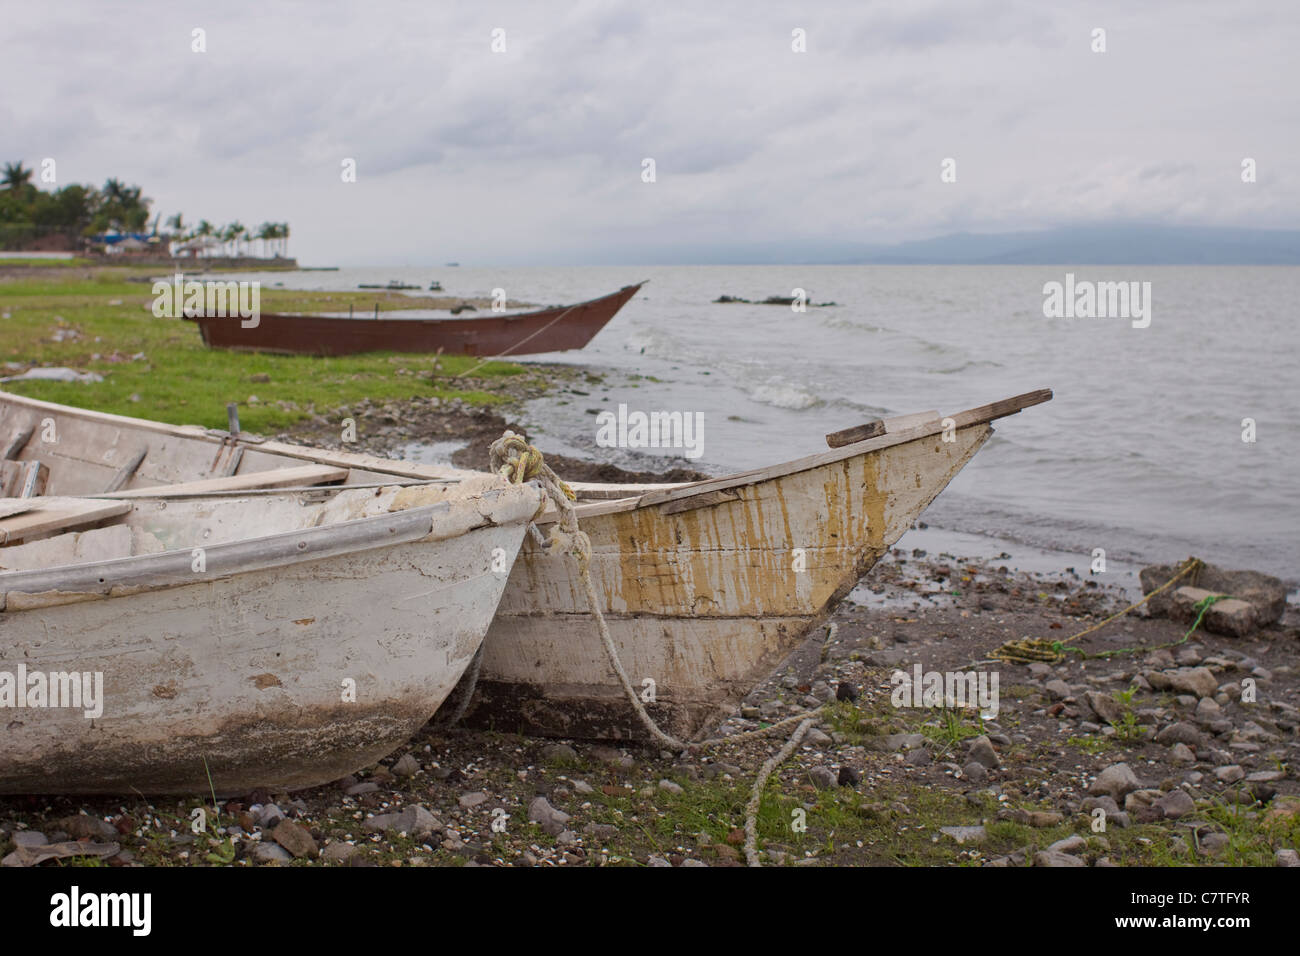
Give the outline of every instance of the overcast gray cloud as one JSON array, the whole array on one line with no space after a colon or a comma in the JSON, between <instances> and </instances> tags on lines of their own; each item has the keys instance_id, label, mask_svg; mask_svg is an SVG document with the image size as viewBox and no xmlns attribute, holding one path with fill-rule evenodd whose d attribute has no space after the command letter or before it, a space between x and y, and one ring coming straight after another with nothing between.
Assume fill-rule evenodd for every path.
<instances>
[{"instance_id":1,"label":"overcast gray cloud","mask_svg":"<svg viewBox=\"0 0 1300 956\"><path fill-rule=\"evenodd\" d=\"M0 46L0 160L56 158L60 182L102 181L111 174L142 185L164 216L181 209L189 219L292 222L291 251L309 263L379 263L611 261L670 245L785 240L887 242L959 230L994 231L1130 219L1167 223L1296 228L1300 223L1300 89L1295 52L1300 33L1294 0L1237 5L1183 0L1046 5L1039 2L867 3L490 3L312 3L47 2L5 5ZM1258 183L1240 183L1242 158L1258 161ZM944 157L957 159L957 183L939 181ZM1091 30L1106 29L1107 53L1091 53ZM339 179L344 157L357 160L358 182ZM640 181L645 157L656 160L657 182ZM792 52L791 31L807 33L807 53ZM194 28L206 31L206 53L190 50ZM506 52L491 52L495 28L505 30Z\"/></svg>"}]
</instances>

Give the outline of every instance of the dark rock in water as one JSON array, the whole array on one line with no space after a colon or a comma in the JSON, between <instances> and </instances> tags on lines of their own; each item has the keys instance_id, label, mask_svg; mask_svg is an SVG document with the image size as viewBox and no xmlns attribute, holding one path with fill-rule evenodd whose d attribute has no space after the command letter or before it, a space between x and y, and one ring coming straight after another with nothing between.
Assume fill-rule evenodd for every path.
<instances>
[{"instance_id":1,"label":"dark rock in water","mask_svg":"<svg viewBox=\"0 0 1300 956\"><path fill-rule=\"evenodd\" d=\"M1180 580L1179 584L1203 589L1212 593L1225 594L1249 603L1253 607L1257 626L1264 626L1278 621L1284 612L1286 604L1286 586L1277 578L1250 570L1232 571L1207 564L1198 571ZM1141 570L1139 577L1145 595L1168 582L1179 570L1174 565L1152 565ZM1174 603L1174 590L1167 590L1151 599L1148 606L1154 616L1168 616Z\"/></svg>"},{"instance_id":2,"label":"dark rock in water","mask_svg":"<svg viewBox=\"0 0 1300 956\"><path fill-rule=\"evenodd\" d=\"M854 689L852 685L846 682L840 682L836 691L836 699L839 701L855 701L858 697L858 692Z\"/></svg>"}]
</instances>

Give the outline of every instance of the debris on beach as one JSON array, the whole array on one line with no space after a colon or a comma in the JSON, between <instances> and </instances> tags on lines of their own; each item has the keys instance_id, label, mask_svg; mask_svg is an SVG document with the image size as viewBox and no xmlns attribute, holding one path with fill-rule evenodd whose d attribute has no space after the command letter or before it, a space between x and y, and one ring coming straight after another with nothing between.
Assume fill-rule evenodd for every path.
<instances>
[{"instance_id":1,"label":"debris on beach","mask_svg":"<svg viewBox=\"0 0 1300 956\"><path fill-rule=\"evenodd\" d=\"M18 375L0 378L0 382L5 383L19 381L46 381L76 383L97 383L103 381L103 376L91 371L80 371L65 367L33 367Z\"/></svg>"}]
</instances>

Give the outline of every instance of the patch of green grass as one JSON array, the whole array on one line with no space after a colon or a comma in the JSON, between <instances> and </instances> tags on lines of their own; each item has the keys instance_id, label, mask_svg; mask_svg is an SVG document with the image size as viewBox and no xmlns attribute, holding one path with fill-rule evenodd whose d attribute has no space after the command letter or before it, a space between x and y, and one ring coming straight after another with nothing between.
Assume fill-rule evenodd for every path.
<instances>
[{"instance_id":1,"label":"patch of green grass","mask_svg":"<svg viewBox=\"0 0 1300 956\"><path fill-rule=\"evenodd\" d=\"M505 400L489 387L493 381L524 374L529 370L509 362L487 362L471 357L381 353L335 358L254 354L208 349L202 343L196 323L154 317L147 307L153 299L147 284L125 282L116 271L106 270L87 278L82 275L0 282L0 329L0 361L72 367L104 375L104 382L86 384L33 381L7 383L8 390L40 399L172 423L225 427L227 402L240 404L241 425L251 433L280 431L316 414L331 414L366 399L377 403L431 395L443 400L457 399L474 406L490 406ZM264 310L295 307L319 296L263 291ZM333 293L332 308L350 295ZM268 377L270 381L252 382L252 377Z\"/></svg>"}]
</instances>

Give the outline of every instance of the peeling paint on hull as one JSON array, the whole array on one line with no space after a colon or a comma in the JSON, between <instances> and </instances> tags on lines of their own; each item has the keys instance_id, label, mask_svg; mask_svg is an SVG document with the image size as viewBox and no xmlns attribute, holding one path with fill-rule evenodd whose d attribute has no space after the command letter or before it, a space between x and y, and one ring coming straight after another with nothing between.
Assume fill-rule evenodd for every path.
<instances>
[{"instance_id":1,"label":"peeling paint on hull","mask_svg":"<svg viewBox=\"0 0 1300 956\"><path fill-rule=\"evenodd\" d=\"M662 505L598 514L581 521L593 544L592 572L616 647L635 688L653 679L656 702L648 708L660 724L679 737L694 737L724 717L806 637L903 533L992 434L991 426L983 423L958 430L952 443L935 434L734 489L737 497L711 496L709 505L666 513ZM644 738L607 659L571 558L546 554L527 539L486 639L478 690L467 720L474 725L540 735L603 738ZM795 571L795 549L802 549L807 570Z\"/></svg>"}]
</instances>

